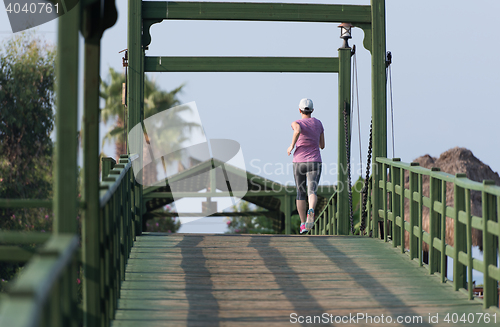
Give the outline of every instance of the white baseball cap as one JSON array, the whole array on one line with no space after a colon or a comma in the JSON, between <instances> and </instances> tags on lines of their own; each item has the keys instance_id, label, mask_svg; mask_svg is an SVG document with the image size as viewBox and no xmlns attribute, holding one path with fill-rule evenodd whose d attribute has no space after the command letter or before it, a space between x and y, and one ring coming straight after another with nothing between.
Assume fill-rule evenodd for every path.
<instances>
[{"instance_id":1,"label":"white baseball cap","mask_svg":"<svg viewBox=\"0 0 500 327\"><path fill-rule=\"evenodd\" d=\"M300 110L306 112L312 112L314 109L313 105L313 101L311 99L305 98L301 100L300 99L299 108Z\"/></svg>"}]
</instances>

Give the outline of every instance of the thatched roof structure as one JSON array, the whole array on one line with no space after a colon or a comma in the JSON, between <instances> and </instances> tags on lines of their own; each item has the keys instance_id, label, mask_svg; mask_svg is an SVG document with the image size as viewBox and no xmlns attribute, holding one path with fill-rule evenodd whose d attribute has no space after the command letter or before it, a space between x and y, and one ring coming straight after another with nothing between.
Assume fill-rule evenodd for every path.
<instances>
[{"instance_id":1,"label":"thatched roof structure","mask_svg":"<svg viewBox=\"0 0 500 327\"><path fill-rule=\"evenodd\" d=\"M417 158L413 161L420 164L420 166L427 168L438 167L442 171L450 174L465 173L468 179L479 182L486 180L493 180L496 184L500 186L500 177L498 173L492 171L492 169L475 157L471 151L465 148L455 147L443 153L437 158L426 155ZM481 193L477 191L471 191L471 214L477 216L482 217L482 210ZM447 217L446 230L446 243L452 246L454 245L453 238L454 229L453 220ZM454 186L453 183L447 183L446 196L446 205L453 207L454 202L453 191ZM479 246L482 251L482 232L473 228L472 238L473 245ZM423 227L425 231L429 232L429 209L423 206ZM424 175L422 180L423 196L429 196L429 177ZM408 220L409 214L409 199L405 200L405 220ZM407 173L405 177L405 188L409 188L409 177ZM405 244L408 245L409 234L406 231ZM428 251L428 246L424 242L424 251Z\"/></svg>"}]
</instances>

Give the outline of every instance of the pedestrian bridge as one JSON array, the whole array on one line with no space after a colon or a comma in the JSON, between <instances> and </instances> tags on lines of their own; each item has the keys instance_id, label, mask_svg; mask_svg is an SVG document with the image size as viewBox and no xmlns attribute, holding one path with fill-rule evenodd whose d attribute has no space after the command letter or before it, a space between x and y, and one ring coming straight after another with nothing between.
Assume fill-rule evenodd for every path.
<instances>
[{"instance_id":1,"label":"pedestrian bridge","mask_svg":"<svg viewBox=\"0 0 500 327\"><path fill-rule=\"evenodd\" d=\"M425 326L447 326L463 317L477 322L490 314L492 322L496 317L493 311L483 311L481 302L468 300L466 294L452 291L452 286L441 283L440 279L384 242L372 238L351 236L246 235L188 235L178 234L166 235L150 233L138 237L130 254L115 313L111 326L256 326L284 326L291 322L308 325L314 323L381 325L400 326L413 323Z\"/></svg>"},{"instance_id":2,"label":"pedestrian bridge","mask_svg":"<svg viewBox=\"0 0 500 327\"><path fill-rule=\"evenodd\" d=\"M290 218L294 204L293 190L286 189L271 200L254 198L268 207L272 217L284 217L284 235L195 235L142 233L149 208L160 207L172 199L168 183L150 193L133 175L133 161L141 170L143 147L150 145L149 139L138 133L115 165L102 164L103 177L99 182L100 40L105 30L115 24L117 14L114 0L78 1L75 8L59 17L57 96L57 131L54 196L52 200L0 199L0 208L48 207L54 210L53 233L0 231L0 261L26 263L21 274L7 286L7 292L0 297L0 327L48 326L52 327L141 326L278 326L291 324L310 325L317 323L392 326L414 324L429 326L467 324L471 326L494 326L500 322L499 298L500 188L490 181L480 183L469 180L464 174L451 175L387 157L387 105L385 23L385 0L373 0L366 6L319 4L179 2L129 0L128 51L123 60L128 70L125 92L127 115L123 119L129 132L144 121L144 72L259 72L338 73L339 126L345 126L338 136L338 167L349 167L350 151L351 59L353 51L348 44L351 26L364 31L363 47L372 54L373 170L366 189L367 198L358 235L349 230L350 200L347 187L329 190L323 197L313 229L305 236L291 235ZM184 20L225 20L340 23L344 44L335 57L147 57L145 51L151 42L150 27L167 19ZM82 135L83 159L82 198L78 196L77 142L74 135ZM82 133L77 133L78 95L84 98ZM472 214L471 195L481 198L481 215ZM79 53L84 53L83 91L79 90ZM340 169L338 182L349 185L348 170ZM482 247L482 258L473 257L473 244ZM76 219L79 210L83 211L81 234ZM85 40L84 51L79 51L80 31ZM477 275L482 273L483 285L474 285ZM453 204L446 202L448 193L453 192ZM477 232L483 236L479 240L472 236Z\"/></svg>"},{"instance_id":3,"label":"pedestrian bridge","mask_svg":"<svg viewBox=\"0 0 500 327\"><path fill-rule=\"evenodd\" d=\"M124 155L101 182L97 238L82 242L82 251L78 251L78 237L71 234L56 234L0 232L0 242L7 245L0 247L0 260L28 262L21 275L9 285L8 292L0 301L0 326L77 326L83 322L88 326L223 326L286 325L291 322L307 325L320 321L334 325L354 320L361 325L384 324L394 326L412 323L431 326L473 321L475 326L489 326L499 319L498 298L498 207L500 188L437 172L391 160L379 159L384 168L392 171L392 176L408 172L411 180L429 176L435 189L428 198L419 190L411 192L394 177L393 184L385 180L378 186L384 192L387 205L379 212L379 221L368 215L366 235L336 235L333 226L339 218L336 214L336 192L331 196L316 220L312 235L213 235L141 233L141 217L133 214L137 204L133 191L137 185L132 173L130 157ZM469 206L451 208L440 203L447 182L454 182L456 200L463 193L470 203L470 190L483 189L483 217L471 216ZM402 219L400 202L403 194L415 204L433 205L430 226L438 226L428 232L422 229L422 210L411 210L410 217ZM473 226L483 231L483 259L472 258L471 230ZM445 225L436 224L448 216L455 220L454 246L447 244L444 232ZM79 306L76 278L80 261L85 272L82 289L83 301ZM482 300L474 293L474 275L481 271L484 280ZM11 244L35 244L42 244L34 254ZM3 200L1 206L20 206L26 203ZM424 243L431 247L426 264L423 258ZM384 235L382 239L368 236L376 229ZM92 249L98 254L89 261L85 255ZM412 233L406 242L402 228ZM453 258L453 265L447 265L447 257Z\"/></svg>"}]
</instances>

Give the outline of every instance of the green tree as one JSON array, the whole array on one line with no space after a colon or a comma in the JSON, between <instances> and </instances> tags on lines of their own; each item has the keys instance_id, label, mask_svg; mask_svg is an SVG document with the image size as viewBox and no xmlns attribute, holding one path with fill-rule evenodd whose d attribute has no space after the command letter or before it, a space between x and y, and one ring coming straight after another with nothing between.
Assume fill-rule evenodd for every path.
<instances>
[{"instance_id":1,"label":"green tree","mask_svg":"<svg viewBox=\"0 0 500 327\"><path fill-rule=\"evenodd\" d=\"M52 193L52 177L51 173L52 161L53 143L50 137L54 127L55 48L48 45L33 34L22 34L13 37L0 48L0 198L32 198L45 199L50 197ZM45 209L24 209L12 210L0 209L0 229L18 229L31 230L39 228L49 228L50 224L44 223L48 214Z\"/></svg>"},{"instance_id":2,"label":"green tree","mask_svg":"<svg viewBox=\"0 0 500 327\"><path fill-rule=\"evenodd\" d=\"M177 97L184 85L180 86L169 92L160 89L159 85L146 75L144 83L144 117L148 118L159 113L163 113L156 123L159 127L154 131L148 131L148 137L154 139L157 146L161 147L167 153L177 153L176 157L170 155L165 165L171 164L176 160L180 160L183 154L179 146L189 138L189 133L194 129L202 127L197 124L188 122L182 118L182 113L190 110L189 106L181 106ZM108 80L101 81L101 96L105 101L105 106L101 111L102 122L107 123L115 118L115 123L108 131L103 140L103 147L106 142L115 142L115 155L118 159L120 154L126 153L125 144L125 135L124 114L125 107L122 103L122 86L125 81L125 75L110 68ZM167 216L166 221L158 221L159 217L150 223L150 227L162 227L162 231L177 231L180 226L179 222L175 224L171 218ZM145 185L149 185L157 181L157 171L155 165L149 165L144 168L143 175L143 181Z\"/></svg>"},{"instance_id":3,"label":"green tree","mask_svg":"<svg viewBox=\"0 0 500 327\"><path fill-rule=\"evenodd\" d=\"M234 234L274 234L278 232L273 228L273 220L263 215L259 215L259 209L254 205L246 201L242 200L237 204L232 206L232 212L255 212L255 215L249 216L244 216L236 217L238 216L229 217L227 222L228 228L228 232L225 233Z\"/></svg>"},{"instance_id":4,"label":"green tree","mask_svg":"<svg viewBox=\"0 0 500 327\"><path fill-rule=\"evenodd\" d=\"M170 153L175 152L180 144L189 138L189 133L194 129L202 128L198 124L189 122L182 118L181 113L191 110L188 106L180 106L180 102L177 97L185 85L181 85L175 89L169 92L160 89L159 85L153 80L146 75L144 85L144 117L148 118L161 112L161 120L155 122L161 127L152 132L148 130L148 136L155 139L156 145ZM103 147L106 142L114 142L116 159L121 154L126 153L124 135L124 114L125 107L122 103L122 86L125 81L125 75L109 68L109 78L105 81L101 81L101 96L105 101L105 106L101 111L102 122L107 123L111 120L116 119L115 123L108 131L103 140ZM156 181L156 169L150 169L150 171L144 172L145 184ZM182 154L180 151L178 157L170 157L169 160L179 160Z\"/></svg>"},{"instance_id":5,"label":"green tree","mask_svg":"<svg viewBox=\"0 0 500 327\"><path fill-rule=\"evenodd\" d=\"M0 198L31 199L46 199L52 197L52 161L53 143L50 136L54 126L55 47L48 45L33 34L17 34L0 47ZM0 209L0 230L35 230L49 232L52 227L52 212L46 208L19 209ZM11 279L20 268L21 264L0 262L0 292L6 282Z\"/></svg>"}]
</instances>

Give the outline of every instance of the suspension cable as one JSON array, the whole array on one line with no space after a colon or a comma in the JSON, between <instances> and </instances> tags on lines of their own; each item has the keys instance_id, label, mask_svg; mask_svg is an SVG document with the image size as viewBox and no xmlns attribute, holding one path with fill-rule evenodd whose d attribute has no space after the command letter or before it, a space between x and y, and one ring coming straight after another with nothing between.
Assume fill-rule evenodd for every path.
<instances>
[{"instance_id":1,"label":"suspension cable","mask_svg":"<svg viewBox=\"0 0 500 327\"><path fill-rule=\"evenodd\" d=\"M350 149L349 142L350 138L348 130L347 115L348 115L347 110L347 103L345 100L344 104L344 108L343 112L344 118L345 140L346 154L347 163L348 179L348 185L349 205L349 209L350 229L352 234L354 234L354 223L353 216L352 193L351 179L350 156Z\"/></svg>"},{"instance_id":2,"label":"suspension cable","mask_svg":"<svg viewBox=\"0 0 500 327\"><path fill-rule=\"evenodd\" d=\"M395 142L394 121L394 117L393 100L392 79L392 55L390 51L387 52L386 67L387 67L386 72L386 81L388 81L389 85L390 98L391 116L391 122L392 142L392 156L394 159L395 155Z\"/></svg>"},{"instance_id":3,"label":"suspension cable","mask_svg":"<svg viewBox=\"0 0 500 327\"><path fill-rule=\"evenodd\" d=\"M355 103L356 103L358 131L359 157L360 163L360 169L362 172L362 155L361 134L360 119L359 96L359 90L358 74L357 65L356 52L354 52L353 59L353 71L352 76L353 76L351 92L352 96L351 104L353 109ZM351 121L351 132L352 130L352 119ZM353 112L352 108L351 112Z\"/></svg>"},{"instance_id":4,"label":"suspension cable","mask_svg":"<svg viewBox=\"0 0 500 327\"><path fill-rule=\"evenodd\" d=\"M366 226L366 222L369 208L367 208L368 193L370 173L370 168L372 149L372 134L373 120L372 118L370 125L369 141L368 148L367 158L366 175L362 192L362 207L361 214L360 231L360 235L364 235L364 233Z\"/></svg>"}]
</instances>

